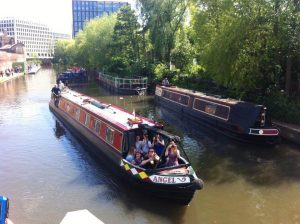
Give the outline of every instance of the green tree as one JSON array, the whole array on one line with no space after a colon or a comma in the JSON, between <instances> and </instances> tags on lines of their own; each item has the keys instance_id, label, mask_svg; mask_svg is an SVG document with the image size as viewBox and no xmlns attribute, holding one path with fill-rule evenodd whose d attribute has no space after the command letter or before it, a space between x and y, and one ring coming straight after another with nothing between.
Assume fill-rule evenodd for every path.
<instances>
[{"instance_id":1,"label":"green tree","mask_svg":"<svg viewBox=\"0 0 300 224\"><path fill-rule=\"evenodd\" d=\"M171 52L174 47L175 41L175 37L176 33L181 26L184 21L186 11L187 7L187 1L177 0L163 0L159 1L153 0L139 0L139 7L141 15L144 33L149 32L149 38L153 48L152 58L154 62L162 62L167 64L170 63Z\"/></svg>"},{"instance_id":2,"label":"green tree","mask_svg":"<svg viewBox=\"0 0 300 224\"><path fill-rule=\"evenodd\" d=\"M212 77L222 84L236 90L242 95L253 90L257 93L263 94L269 85L275 85L280 86L282 78L284 76L286 91L290 92L292 76L297 73L296 59L299 58L299 24L299 1L271 0L225 0L221 1L213 0L195 0L191 6L192 18L192 37L195 43L199 62L203 64Z\"/></svg>"},{"instance_id":3,"label":"green tree","mask_svg":"<svg viewBox=\"0 0 300 224\"><path fill-rule=\"evenodd\" d=\"M122 76L128 75L132 75L135 71L134 72L135 65L141 63L140 60L141 36L139 33L140 27L136 17L133 10L128 6L121 8L117 15L116 23L114 27L113 39L111 47L112 56L110 70Z\"/></svg>"}]
</instances>

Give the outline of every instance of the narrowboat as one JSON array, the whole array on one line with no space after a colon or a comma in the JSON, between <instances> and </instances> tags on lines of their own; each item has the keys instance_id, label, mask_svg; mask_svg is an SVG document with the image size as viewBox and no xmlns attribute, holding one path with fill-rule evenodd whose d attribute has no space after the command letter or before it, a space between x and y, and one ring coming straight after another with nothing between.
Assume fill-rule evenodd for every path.
<instances>
[{"instance_id":1,"label":"narrowboat","mask_svg":"<svg viewBox=\"0 0 300 224\"><path fill-rule=\"evenodd\" d=\"M74 68L70 68L63 72L57 75L57 79L62 81L62 82L66 84L70 84L87 83L88 81L88 77L85 69L78 67L72 67Z\"/></svg>"},{"instance_id":2,"label":"narrowboat","mask_svg":"<svg viewBox=\"0 0 300 224\"><path fill-rule=\"evenodd\" d=\"M234 139L245 142L267 145L274 145L279 143L279 129L273 125L264 105L257 105L252 103L231 99L227 99L203 93L176 87L177 86L167 86L157 85L155 92L155 102L188 118L190 118L197 123L214 129Z\"/></svg>"},{"instance_id":3,"label":"narrowboat","mask_svg":"<svg viewBox=\"0 0 300 224\"><path fill-rule=\"evenodd\" d=\"M131 95L145 95L148 87L148 78L146 77L126 78L124 78L116 77L99 72L97 79L100 85L101 85L115 92L120 94Z\"/></svg>"},{"instance_id":4,"label":"narrowboat","mask_svg":"<svg viewBox=\"0 0 300 224\"><path fill-rule=\"evenodd\" d=\"M188 204L192 198L195 192L203 187L203 181L198 178L189 161L180 143L180 138L164 131L162 125L145 117L133 114L126 110L110 104L106 103L72 90L67 89L62 92L58 103L54 103L55 99L51 99L49 103L50 110L64 123L66 127L78 137L89 143L94 147L87 148L101 160L109 161L109 166L121 177L125 179L125 183L129 183L136 187L136 189L166 200L175 201L182 204ZM158 162L155 167L145 168L132 164L125 159L131 147L135 145L136 136L142 136L146 133L151 140L157 133L161 136L165 143L164 151L161 154ZM164 166L164 152L171 141L177 144L181 155L178 160L179 165L168 167Z\"/></svg>"}]
</instances>

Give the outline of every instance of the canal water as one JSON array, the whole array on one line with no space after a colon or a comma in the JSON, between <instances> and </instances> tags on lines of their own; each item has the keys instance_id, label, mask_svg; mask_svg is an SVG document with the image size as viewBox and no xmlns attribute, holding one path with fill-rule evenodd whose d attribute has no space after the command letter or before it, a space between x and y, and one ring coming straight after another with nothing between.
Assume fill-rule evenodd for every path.
<instances>
[{"instance_id":1,"label":"canal water","mask_svg":"<svg viewBox=\"0 0 300 224\"><path fill-rule=\"evenodd\" d=\"M95 84L81 87L78 89L87 94L143 115L157 120L165 125L165 129L180 136L183 140L184 147L197 173L205 182L205 188L196 193L189 206L180 206L167 202L162 202L137 193L130 187L111 176L109 169L95 159L91 154L87 153L87 148L66 129L49 110L48 103L51 89L56 79L54 70L44 69L35 75L27 75L0 85L0 194L10 198L10 217L17 224L58 224L68 211L87 209L100 219L106 223L206 223L236 224L271 223L300 223L300 147L285 142L273 148L267 148L234 142L201 126L196 126L183 118L169 112L154 104L153 96L118 96L108 92Z\"/></svg>"}]
</instances>

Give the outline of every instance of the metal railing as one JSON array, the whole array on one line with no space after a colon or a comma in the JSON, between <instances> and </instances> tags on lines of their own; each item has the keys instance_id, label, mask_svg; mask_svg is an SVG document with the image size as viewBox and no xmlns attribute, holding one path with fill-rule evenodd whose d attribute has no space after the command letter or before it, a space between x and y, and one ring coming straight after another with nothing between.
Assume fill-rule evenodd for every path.
<instances>
[{"instance_id":1,"label":"metal railing","mask_svg":"<svg viewBox=\"0 0 300 224\"><path fill-rule=\"evenodd\" d=\"M147 88L148 82L148 78L146 77L128 78L122 78L116 77L109 75L101 73L99 73L99 80L102 81L103 81L108 84L115 87L115 88L126 89L134 89L138 87L139 88Z\"/></svg>"}]
</instances>

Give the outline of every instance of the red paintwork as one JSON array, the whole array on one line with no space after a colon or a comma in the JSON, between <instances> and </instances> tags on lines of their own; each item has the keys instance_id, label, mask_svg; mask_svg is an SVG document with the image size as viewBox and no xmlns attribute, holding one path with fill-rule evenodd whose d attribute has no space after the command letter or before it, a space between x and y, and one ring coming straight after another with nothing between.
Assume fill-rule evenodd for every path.
<instances>
[{"instance_id":1,"label":"red paintwork","mask_svg":"<svg viewBox=\"0 0 300 224\"><path fill-rule=\"evenodd\" d=\"M110 145L119 151L122 151L122 140L123 136L122 132L112 125L110 124L111 122L108 123L108 121L100 117L89 111L90 117L90 121L88 126L89 130L96 134L99 137L108 144ZM80 108L80 112L79 121L77 119L77 123L78 122L85 126L85 121L87 113L82 107L71 102L66 99L62 98L61 98L60 102L60 106L62 110L63 110L70 115L76 120L76 108ZM111 143L106 140L106 132L105 132L107 127L108 127L114 130L113 142ZM100 132L96 133L94 129L95 125L96 119L100 121ZM69 111L67 111L67 105L69 105Z\"/></svg>"}]
</instances>

